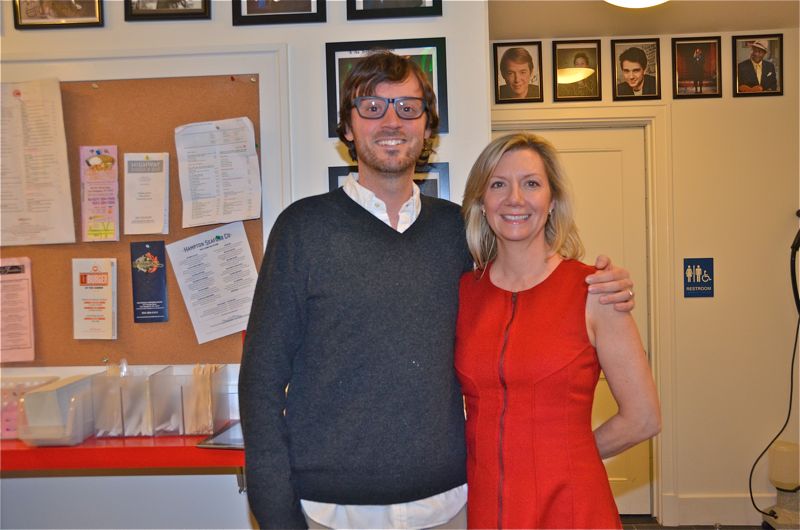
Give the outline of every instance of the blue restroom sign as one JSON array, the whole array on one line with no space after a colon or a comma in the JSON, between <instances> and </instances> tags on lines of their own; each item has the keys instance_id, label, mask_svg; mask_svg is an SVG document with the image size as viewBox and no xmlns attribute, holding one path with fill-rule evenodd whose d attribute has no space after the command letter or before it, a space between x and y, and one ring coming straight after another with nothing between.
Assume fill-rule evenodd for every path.
<instances>
[{"instance_id":1,"label":"blue restroom sign","mask_svg":"<svg viewBox=\"0 0 800 530\"><path fill-rule=\"evenodd\" d=\"M714 297L714 273L713 258L684 258L683 272L684 284L684 297Z\"/></svg>"}]
</instances>

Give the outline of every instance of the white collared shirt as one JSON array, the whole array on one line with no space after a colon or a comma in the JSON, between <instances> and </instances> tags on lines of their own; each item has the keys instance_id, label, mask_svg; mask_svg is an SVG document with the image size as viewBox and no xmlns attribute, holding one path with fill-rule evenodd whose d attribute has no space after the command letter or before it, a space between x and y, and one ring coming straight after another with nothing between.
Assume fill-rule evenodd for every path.
<instances>
[{"instance_id":1,"label":"white collared shirt","mask_svg":"<svg viewBox=\"0 0 800 530\"><path fill-rule=\"evenodd\" d=\"M301 506L306 516L320 524L332 528L395 528L429 528L443 524L453 518L466 504L467 496L467 486L465 484L434 496L410 502L387 505L341 505L305 500L301 500ZM376 197L374 193L359 184L351 173L343 185L345 193L357 203L386 224L391 226L385 203ZM421 210L421 204L419 187L414 183L411 198L401 207L397 230L402 233L417 219Z\"/></svg>"},{"instance_id":2,"label":"white collared shirt","mask_svg":"<svg viewBox=\"0 0 800 530\"><path fill-rule=\"evenodd\" d=\"M370 190L359 184L353 174L349 174L342 187L346 194L358 204L364 208L387 225L391 226L391 224L385 202L380 199ZM400 207L398 224L396 230L401 233L408 229L417 218L421 210L420 188L414 183L411 183L413 187L412 196Z\"/></svg>"}]
</instances>

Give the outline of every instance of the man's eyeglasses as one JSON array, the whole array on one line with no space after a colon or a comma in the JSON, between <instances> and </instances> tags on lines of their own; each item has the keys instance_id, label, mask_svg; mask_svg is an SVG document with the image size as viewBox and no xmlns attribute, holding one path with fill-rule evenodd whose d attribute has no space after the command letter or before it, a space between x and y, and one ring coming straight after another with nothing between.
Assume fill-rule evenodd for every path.
<instances>
[{"instance_id":1,"label":"man's eyeglasses","mask_svg":"<svg viewBox=\"0 0 800 530\"><path fill-rule=\"evenodd\" d=\"M362 96L356 97L353 101L353 105L361 117L365 119L380 119L385 115L389 107L389 104L393 104L395 112L399 118L409 120L419 118L424 113L426 106L423 98L413 97L386 98L377 96Z\"/></svg>"}]
</instances>

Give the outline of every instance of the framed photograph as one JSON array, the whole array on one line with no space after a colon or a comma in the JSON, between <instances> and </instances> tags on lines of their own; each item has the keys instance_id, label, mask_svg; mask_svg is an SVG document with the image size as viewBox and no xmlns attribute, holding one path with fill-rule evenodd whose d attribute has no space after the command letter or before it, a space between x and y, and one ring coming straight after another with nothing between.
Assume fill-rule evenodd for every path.
<instances>
[{"instance_id":1,"label":"framed photograph","mask_svg":"<svg viewBox=\"0 0 800 530\"><path fill-rule=\"evenodd\" d=\"M124 0L125 21L169 20L184 19L211 19L211 0Z\"/></svg>"},{"instance_id":2,"label":"framed photograph","mask_svg":"<svg viewBox=\"0 0 800 530\"><path fill-rule=\"evenodd\" d=\"M733 92L734 97L745 96L770 96L783 95L783 34L778 34L762 35L732 36L733 62Z\"/></svg>"},{"instance_id":3,"label":"framed photograph","mask_svg":"<svg viewBox=\"0 0 800 530\"><path fill-rule=\"evenodd\" d=\"M347 20L387 18L417 17L426 16L442 16L442 0L347 0Z\"/></svg>"},{"instance_id":4,"label":"framed photograph","mask_svg":"<svg viewBox=\"0 0 800 530\"><path fill-rule=\"evenodd\" d=\"M541 41L526 41L524 42L509 42L493 43L493 52L495 103L499 104L514 103L543 102L542 78Z\"/></svg>"},{"instance_id":5,"label":"framed photograph","mask_svg":"<svg viewBox=\"0 0 800 530\"><path fill-rule=\"evenodd\" d=\"M326 22L326 0L232 0L232 26L249 25Z\"/></svg>"},{"instance_id":6,"label":"framed photograph","mask_svg":"<svg viewBox=\"0 0 800 530\"><path fill-rule=\"evenodd\" d=\"M589 40L585 41L553 41L553 87L554 101L589 101L602 99L601 76L601 67L600 40Z\"/></svg>"},{"instance_id":7,"label":"framed photograph","mask_svg":"<svg viewBox=\"0 0 800 530\"><path fill-rule=\"evenodd\" d=\"M449 178L449 164L446 162L434 162L415 168L414 182L419 186L421 193L432 197L436 197L448 200L450 199ZM353 174L358 179L358 166L335 166L328 169L329 177L329 188L331 191L341 187L349 174Z\"/></svg>"},{"instance_id":8,"label":"framed photograph","mask_svg":"<svg viewBox=\"0 0 800 530\"><path fill-rule=\"evenodd\" d=\"M674 99L687 98L706 98L722 96L721 79L721 38L717 37L672 38L673 94Z\"/></svg>"},{"instance_id":9,"label":"framed photograph","mask_svg":"<svg viewBox=\"0 0 800 530\"><path fill-rule=\"evenodd\" d=\"M626 39L624 40L611 40L613 100L649 99L661 99L660 62L659 39Z\"/></svg>"},{"instance_id":10,"label":"framed photograph","mask_svg":"<svg viewBox=\"0 0 800 530\"><path fill-rule=\"evenodd\" d=\"M102 0L13 0L14 24L16 29L41 29L91 27L100 27L104 25Z\"/></svg>"},{"instance_id":11,"label":"framed photograph","mask_svg":"<svg viewBox=\"0 0 800 530\"><path fill-rule=\"evenodd\" d=\"M336 129L338 119L341 89L347 76L357 61L374 50L379 49L389 50L400 55L408 56L422 68L432 85L437 98L437 108L440 119L438 130L441 134L448 132L446 60L445 37L433 38L326 43L327 90L328 110L328 133L331 138L337 138Z\"/></svg>"}]
</instances>

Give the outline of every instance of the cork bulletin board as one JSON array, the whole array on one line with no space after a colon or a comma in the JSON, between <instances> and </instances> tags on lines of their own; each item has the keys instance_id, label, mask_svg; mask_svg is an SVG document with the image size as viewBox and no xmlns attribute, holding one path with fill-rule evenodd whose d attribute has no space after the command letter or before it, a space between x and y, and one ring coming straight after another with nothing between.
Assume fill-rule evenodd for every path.
<instances>
[{"instance_id":1,"label":"cork bulletin board","mask_svg":"<svg viewBox=\"0 0 800 530\"><path fill-rule=\"evenodd\" d=\"M167 244L219 226L211 225L184 229L181 224L182 208L174 134L175 127L189 123L247 116L253 122L256 133L256 145L260 150L259 74L243 74L61 82L75 228L77 244L3 247L0 252L3 257L28 256L31 260L33 284L36 359L27 363L8 363L3 366L53 366L100 365L105 357L115 362L124 357L131 364L239 363L241 355L242 336L238 333L202 344L198 343L171 264L168 259L167 281L169 312L169 322L136 324L133 319L130 242L164 239ZM117 145L119 159L120 241L82 243L80 231L80 186L79 147L87 145ZM169 234L124 235L121 224L124 218L123 157L126 152L170 152ZM72 258L118 258L117 294L117 340L74 340L72 324ZM262 219L244 221L256 268L260 266L264 243Z\"/></svg>"}]
</instances>

